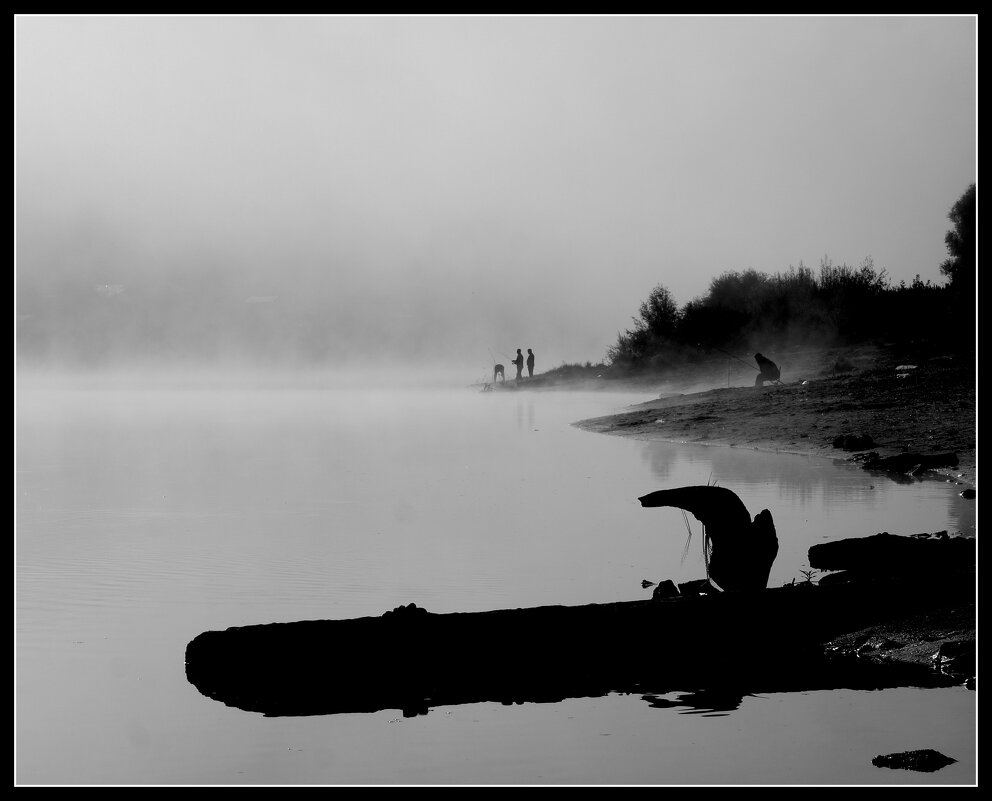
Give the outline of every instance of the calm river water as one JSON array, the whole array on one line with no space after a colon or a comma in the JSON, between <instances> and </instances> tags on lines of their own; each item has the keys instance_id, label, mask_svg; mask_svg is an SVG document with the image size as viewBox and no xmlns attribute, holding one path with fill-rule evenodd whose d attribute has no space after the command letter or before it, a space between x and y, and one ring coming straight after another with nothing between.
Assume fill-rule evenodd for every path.
<instances>
[{"instance_id":1,"label":"calm river water","mask_svg":"<svg viewBox=\"0 0 992 801\"><path fill-rule=\"evenodd\" d=\"M964 689L807 692L749 696L731 709L684 692L653 699L631 694L512 706L481 704L432 708L429 714L405 719L397 709L370 714L270 718L234 709L203 696L185 680L185 644L202 631L256 623L375 615L411 601L435 613L649 598L640 581L703 577L699 523L683 560L687 531L679 509L641 509L636 497L659 488L714 482L737 491L752 513L771 508L782 545L770 583L801 580L808 546L825 538L942 530L975 533L974 503L959 499L956 486L933 481L901 485L828 460L724 448L648 443L584 432L569 424L649 399L645 394L480 392L471 389L165 388L36 387L19 382L16 419L16 548L15 769L19 784L972 784L976 779L976 695ZM933 747L959 761L934 775L874 768L873 755Z\"/></svg>"}]
</instances>

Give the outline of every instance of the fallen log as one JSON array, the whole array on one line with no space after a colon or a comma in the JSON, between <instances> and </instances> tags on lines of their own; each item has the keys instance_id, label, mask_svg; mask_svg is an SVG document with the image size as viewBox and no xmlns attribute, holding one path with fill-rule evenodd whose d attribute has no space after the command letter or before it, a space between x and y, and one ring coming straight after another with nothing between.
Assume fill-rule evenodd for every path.
<instances>
[{"instance_id":1,"label":"fallen log","mask_svg":"<svg viewBox=\"0 0 992 801\"><path fill-rule=\"evenodd\" d=\"M820 570L845 571L866 576L891 576L945 573L950 571L973 570L976 563L976 539L967 537L951 537L945 532L907 537L882 532L868 537L851 538L812 545L808 551L809 566Z\"/></svg>"},{"instance_id":2,"label":"fallen log","mask_svg":"<svg viewBox=\"0 0 992 801\"><path fill-rule=\"evenodd\" d=\"M821 586L807 583L763 590L578 606L551 606L470 613L434 614L410 604L376 617L263 624L201 633L186 646L186 677L203 694L231 706L268 715L308 715L400 709L409 716L436 706L491 701L507 703L599 696L614 692L660 692L692 688L727 688L744 693L827 689L836 687L943 686L954 681L922 665L882 665L865 661L832 659L822 646L833 637L912 614L974 602L973 584L951 574L934 576L923 589L916 579L894 578Z\"/></svg>"}]
</instances>

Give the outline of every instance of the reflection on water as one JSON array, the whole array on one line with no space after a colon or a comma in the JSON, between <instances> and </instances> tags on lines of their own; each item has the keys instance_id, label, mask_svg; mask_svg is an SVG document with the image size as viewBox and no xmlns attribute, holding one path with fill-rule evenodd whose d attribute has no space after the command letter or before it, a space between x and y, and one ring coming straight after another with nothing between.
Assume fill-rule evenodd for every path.
<instances>
[{"instance_id":1,"label":"reflection on water","mask_svg":"<svg viewBox=\"0 0 992 801\"><path fill-rule=\"evenodd\" d=\"M736 490L750 510L772 509L781 544L771 583L797 578L809 545L826 538L948 529L974 532L974 505L943 484L886 485L862 471L826 461L725 449L638 442L580 431L568 423L617 410L644 397L589 394L404 390L196 390L34 391L18 387L16 430L16 722L18 779L25 782L358 782L617 780L666 782L668 775L693 775L689 749L677 767L657 752L603 750L599 721L612 720L613 733L673 742L694 735L680 715L644 720L619 700L601 699L595 716L575 715L579 702L560 704L555 712L483 706L469 713L430 714L425 728L397 727L387 715L345 716L277 722L229 709L199 695L184 679L184 645L201 631L272 621L376 615L410 601L437 613L648 598L642 579L698 579L704 571L697 547L682 561L685 525L678 510L642 510L636 498L655 489L713 481ZM801 705L785 701L750 711L803 728ZM698 755L694 782L713 776ZM543 735L533 741L519 729L532 723ZM732 743L708 734L707 750ZM772 726L765 735L771 750L777 736ZM710 713L728 711L711 699ZM745 714L747 702L725 719ZM526 757L516 747L530 741Z\"/></svg>"},{"instance_id":2,"label":"reflection on water","mask_svg":"<svg viewBox=\"0 0 992 801\"><path fill-rule=\"evenodd\" d=\"M647 695L643 697L650 707L657 709L674 709L679 710L681 714L703 715L709 717L726 715L739 708L745 697L755 697L750 694L743 694L724 689L704 689L689 692L673 693L669 697L656 695Z\"/></svg>"}]
</instances>

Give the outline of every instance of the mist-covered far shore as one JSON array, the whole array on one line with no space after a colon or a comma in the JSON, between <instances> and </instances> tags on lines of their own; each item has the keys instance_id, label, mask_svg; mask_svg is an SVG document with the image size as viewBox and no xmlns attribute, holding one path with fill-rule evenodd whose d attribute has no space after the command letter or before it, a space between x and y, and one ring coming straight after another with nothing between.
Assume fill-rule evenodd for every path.
<instances>
[{"instance_id":1,"label":"mist-covered far shore","mask_svg":"<svg viewBox=\"0 0 992 801\"><path fill-rule=\"evenodd\" d=\"M485 363L478 369L468 365L382 363L368 366L269 366L226 364L117 365L94 368L19 364L15 372L15 389L28 391L61 390L251 389L272 390L464 389L488 380Z\"/></svg>"}]
</instances>

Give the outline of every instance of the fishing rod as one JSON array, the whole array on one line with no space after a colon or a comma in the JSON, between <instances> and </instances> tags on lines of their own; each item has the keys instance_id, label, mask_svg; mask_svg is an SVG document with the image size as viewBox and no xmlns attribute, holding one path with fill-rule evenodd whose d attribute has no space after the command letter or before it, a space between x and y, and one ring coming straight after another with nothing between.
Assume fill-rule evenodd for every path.
<instances>
[{"instance_id":1,"label":"fishing rod","mask_svg":"<svg viewBox=\"0 0 992 801\"><path fill-rule=\"evenodd\" d=\"M487 350L489 350L493 363L495 364L497 363L491 348ZM504 352L500 351L501 355L512 362L512 358Z\"/></svg>"},{"instance_id":2,"label":"fishing rod","mask_svg":"<svg viewBox=\"0 0 992 801\"><path fill-rule=\"evenodd\" d=\"M719 348L709 346L713 349L750 367L750 368L758 370L760 373L760 369L753 364L742 359Z\"/></svg>"}]
</instances>

